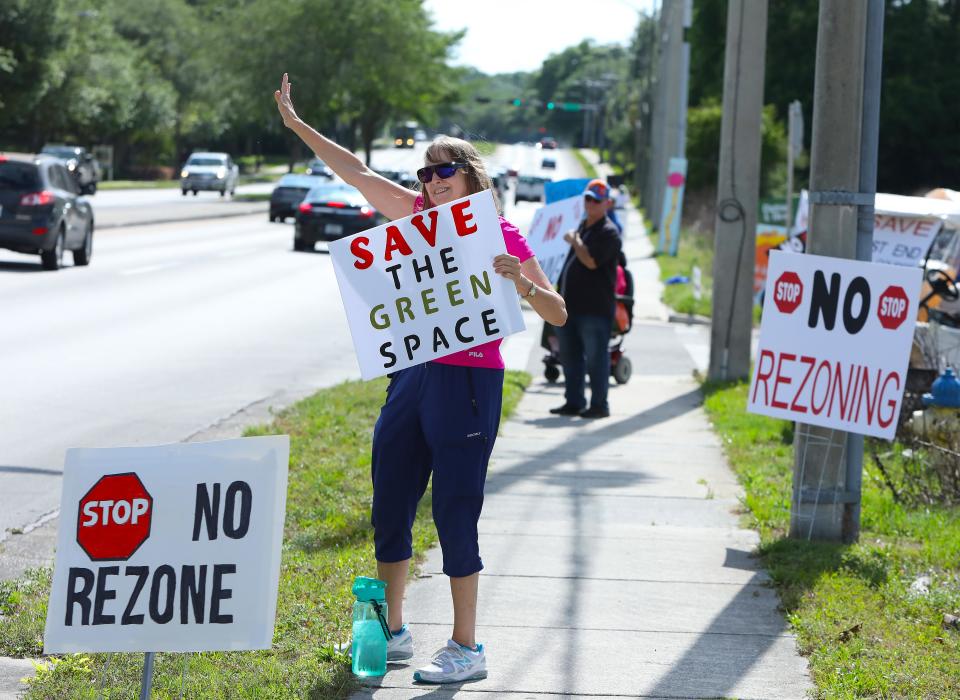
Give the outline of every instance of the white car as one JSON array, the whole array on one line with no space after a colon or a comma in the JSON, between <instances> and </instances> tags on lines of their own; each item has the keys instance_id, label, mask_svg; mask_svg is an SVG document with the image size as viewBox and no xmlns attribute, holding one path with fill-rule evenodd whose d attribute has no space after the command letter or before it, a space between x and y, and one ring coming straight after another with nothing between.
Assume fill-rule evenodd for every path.
<instances>
[{"instance_id":1,"label":"white car","mask_svg":"<svg viewBox=\"0 0 960 700\"><path fill-rule=\"evenodd\" d=\"M233 195L237 187L239 176L239 168L229 155L225 153L205 152L194 152L186 161L181 172L181 191L184 196L191 190L195 196L199 190L219 191L222 197L229 193Z\"/></svg>"},{"instance_id":2,"label":"white car","mask_svg":"<svg viewBox=\"0 0 960 700\"><path fill-rule=\"evenodd\" d=\"M536 176L520 175L517 180L515 192L515 204L521 200L534 201L542 201L545 197L545 183L552 180L549 178Z\"/></svg>"}]
</instances>

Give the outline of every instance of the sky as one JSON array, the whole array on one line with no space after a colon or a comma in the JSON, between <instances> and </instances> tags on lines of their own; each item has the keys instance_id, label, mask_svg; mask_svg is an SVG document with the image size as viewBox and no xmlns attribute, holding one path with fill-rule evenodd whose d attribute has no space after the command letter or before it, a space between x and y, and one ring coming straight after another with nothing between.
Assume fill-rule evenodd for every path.
<instances>
[{"instance_id":1,"label":"sky","mask_svg":"<svg viewBox=\"0 0 960 700\"><path fill-rule=\"evenodd\" d=\"M488 74L537 70L548 56L588 38L599 44L617 43L627 45L636 29L638 12L651 13L656 0L591 0L581 3L568 0L489 0L467 3L462 0L426 0L426 6L433 16L435 29L443 31L467 29L467 33L454 53L453 64L473 66Z\"/></svg>"}]
</instances>

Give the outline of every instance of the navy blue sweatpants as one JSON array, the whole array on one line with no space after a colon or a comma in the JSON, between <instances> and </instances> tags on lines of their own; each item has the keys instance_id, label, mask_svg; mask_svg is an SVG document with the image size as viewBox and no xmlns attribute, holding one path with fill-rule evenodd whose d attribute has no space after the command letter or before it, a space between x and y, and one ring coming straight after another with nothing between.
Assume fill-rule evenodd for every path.
<instances>
[{"instance_id":1,"label":"navy blue sweatpants","mask_svg":"<svg viewBox=\"0 0 960 700\"><path fill-rule=\"evenodd\" d=\"M504 370L428 363L398 371L392 378L374 431L372 459L373 502L372 513L377 561L388 563L406 560L412 556L412 529L418 503L433 473L432 507L443 555L443 572L452 577L468 576L483 569L479 554L477 526L482 507L486 469L498 430L502 400Z\"/></svg>"}]
</instances>

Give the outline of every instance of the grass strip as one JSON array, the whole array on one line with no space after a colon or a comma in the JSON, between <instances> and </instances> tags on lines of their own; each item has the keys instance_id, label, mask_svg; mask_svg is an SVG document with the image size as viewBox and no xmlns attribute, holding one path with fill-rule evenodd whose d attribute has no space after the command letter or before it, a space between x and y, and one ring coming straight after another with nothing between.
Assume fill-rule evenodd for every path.
<instances>
[{"instance_id":1,"label":"grass strip","mask_svg":"<svg viewBox=\"0 0 960 700\"><path fill-rule=\"evenodd\" d=\"M712 278L714 250L712 236L683 229L681 234L677 255L661 254L656 258L660 268L660 280L665 283L663 298L664 303L678 313L711 317L712 293ZM699 266L701 273L701 299L695 299L692 281L694 266ZM667 280L679 276L687 277L690 281L676 284L666 284ZM659 240L659 233L650 233L650 240L656 250Z\"/></svg>"},{"instance_id":2,"label":"grass strip","mask_svg":"<svg viewBox=\"0 0 960 700\"><path fill-rule=\"evenodd\" d=\"M576 158L584 172L584 176L591 179L599 177L595 167L589 159L587 159L580 149L573 149L573 152Z\"/></svg>"},{"instance_id":3,"label":"grass strip","mask_svg":"<svg viewBox=\"0 0 960 700\"><path fill-rule=\"evenodd\" d=\"M349 382L321 391L281 412L271 424L248 429L246 435L290 434L291 440L289 487L274 642L271 650L251 652L222 652L156 655L154 697L227 698L344 698L357 687L346 657L334 652L334 645L350 638L352 595L349 589L356 575L375 575L372 529L369 522L370 486L370 449L373 427L384 397L386 379L367 382ZM111 654L76 654L46 659L31 683L26 698L124 698L137 697L143 654ZM22 657L40 656L51 573L50 568L31 571L19 581L0 582L0 655ZM413 535L415 551L422 555L437 540L430 514L430 490L420 504ZM531 378L527 373L508 371L504 387L503 418L512 414Z\"/></svg>"},{"instance_id":4,"label":"grass strip","mask_svg":"<svg viewBox=\"0 0 960 700\"><path fill-rule=\"evenodd\" d=\"M481 157L490 157L496 152L498 145L497 143L484 140L471 141L471 143L477 150Z\"/></svg>"},{"instance_id":5,"label":"grass strip","mask_svg":"<svg viewBox=\"0 0 960 700\"><path fill-rule=\"evenodd\" d=\"M113 190L136 189L180 189L180 178L167 180L111 180L98 183L98 190L108 191ZM259 174L241 174L239 178L239 184L270 183L277 181L281 175L267 173ZM300 168L304 173L306 168Z\"/></svg>"},{"instance_id":6,"label":"grass strip","mask_svg":"<svg viewBox=\"0 0 960 700\"><path fill-rule=\"evenodd\" d=\"M745 412L747 384L704 384L706 410L745 492L746 520L761 533L759 553L779 592L788 621L797 636L800 651L808 658L819 698L960 698L960 628L945 623L944 614L960 615L960 508L928 507L910 509L895 501L876 464L868 458L864 465L860 543L850 545L787 539L789 525L793 454L793 423Z\"/></svg>"}]
</instances>

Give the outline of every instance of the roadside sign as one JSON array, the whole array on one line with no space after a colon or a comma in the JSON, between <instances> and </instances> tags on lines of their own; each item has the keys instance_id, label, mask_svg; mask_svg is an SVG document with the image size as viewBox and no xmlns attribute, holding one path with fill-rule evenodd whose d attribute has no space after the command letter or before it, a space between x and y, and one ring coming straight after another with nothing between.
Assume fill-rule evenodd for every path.
<instances>
[{"instance_id":1,"label":"roadside sign","mask_svg":"<svg viewBox=\"0 0 960 700\"><path fill-rule=\"evenodd\" d=\"M570 245L564 240L564 234L578 227L584 213L583 197L578 192L576 196L561 200L545 206L537 210L526 238L528 244L536 256L541 267L552 285L557 284L565 261L570 250Z\"/></svg>"},{"instance_id":2,"label":"roadside sign","mask_svg":"<svg viewBox=\"0 0 960 700\"><path fill-rule=\"evenodd\" d=\"M268 648L272 645L286 496L289 437L271 436L202 443L107 449L68 449L64 469L58 542L44 638L44 653L111 651L177 652Z\"/></svg>"},{"instance_id":3,"label":"roadside sign","mask_svg":"<svg viewBox=\"0 0 960 700\"><path fill-rule=\"evenodd\" d=\"M493 272L493 258L507 252L494 201L489 190L329 243L329 248L363 380L417 365L525 330L515 284Z\"/></svg>"},{"instance_id":4,"label":"roadside sign","mask_svg":"<svg viewBox=\"0 0 960 700\"><path fill-rule=\"evenodd\" d=\"M755 413L889 439L894 437L902 399L917 310L922 273L920 269L809 255L772 251L770 261L758 347L748 399L748 410Z\"/></svg>"},{"instance_id":5,"label":"roadside sign","mask_svg":"<svg viewBox=\"0 0 960 700\"><path fill-rule=\"evenodd\" d=\"M672 257L677 255L678 250L683 201L687 170L687 160L683 158L671 158L669 162L659 229L658 252L665 253L669 248L669 253Z\"/></svg>"}]
</instances>

